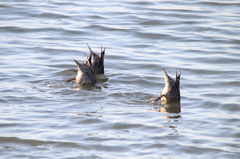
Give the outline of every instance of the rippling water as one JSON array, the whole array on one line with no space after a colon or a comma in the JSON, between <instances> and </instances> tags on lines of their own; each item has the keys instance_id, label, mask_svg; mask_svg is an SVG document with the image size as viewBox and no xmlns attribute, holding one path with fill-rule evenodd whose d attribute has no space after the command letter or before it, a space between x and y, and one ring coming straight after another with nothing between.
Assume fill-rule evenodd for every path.
<instances>
[{"instance_id":1,"label":"rippling water","mask_svg":"<svg viewBox=\"0 0 240 159\"><path fill-rule=\"evenodd\" d=\"M143 1L139 0L123 1L85 1L55 0L41 1L27 0L23 1L11 0L0 3L0 31L1 35L0 44L1 55L0 59L0 77L1 85L0 108L1 112L0 123L0 150L1 158L149 158L239 158L240 154L240 92L240 4L238 0L226 1L216 1L212 0L198 1L181 1L169 0ZM80 62L84 62L86 58L84 54L89 52L86 43L90 45L95 52L99 54L101 45L106 48L105 67L105 75L99 76L97 85L90 88L80 89L74 82L66 83L65 80L75 77L75 73L69 70L77 68L72 59L76 59ZM176 71L181 71L181 103L167 105L150 103L149 99L159 95L164 86L164 81L162 68L165 68L169 75L174 77Z\"/></svg>"}]
</instances>

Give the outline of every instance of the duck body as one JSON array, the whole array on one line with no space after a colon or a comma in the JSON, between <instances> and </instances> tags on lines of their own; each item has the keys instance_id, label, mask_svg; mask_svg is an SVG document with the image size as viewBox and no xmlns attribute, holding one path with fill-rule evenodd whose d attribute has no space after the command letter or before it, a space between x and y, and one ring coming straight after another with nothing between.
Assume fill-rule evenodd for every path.
<instances>
[{"instance_id":1,"label":"duck body","mask_svg":"<svg viewBox=\"0 0 240 159\"><path fill-rule=\"evenodd\" d=\"M86 54L87 58L87 59L85 63L80 63L75 60L74 61L76 64L78 68L77 70L73 69L70 70L77 73L76 77L65 81L68 82L69 82L73 80L76 80L76 83L79 84L92 84L96 83L96 75L104 74L104 61L105 51L106 49L101 47L101 54L100 56L93 52L91 48L90 48L88 44L87 45L88 47L90 52L90 56L88 57Z\"/></svg>"},{"instance_id":2,"label":"duck body","mask_svg":"<svg viewBox=\"0 0 240 159\"><path fill-rule=\"evenodd\" d=\"M180 100L180 78L181 72L177 73L176 74L176 78L175 80L169 76L168 75L165 70L164 68L163 70L164 72L165 84L164 88L162 92L159 97L158 97L151 99L151 101L155 101L155 102L161 99L165 103L179 102Z\"/></svg>"},{"instance_id":3,"label":"duck body","mask_svg":"<svg viewBox=\"0 0 240 159\"><path fill-rule=\"evenodd\" d=\"M166 69L163 69L164 73L165 81L165 86L161 94L159 95L162 96L162 101L166 101L167 103L176 102L180 101L180 77L181 73L176 73L176 78L175 80L169 76L168 75L165 70Z\"/></svg>"},{"instance_id":4,"label":"duck body","mask_svg":"<svg viewBox=\"0 0 240 159\"><path fill-rule=\"evenodd\" d=\"M87 45L89 49L90 53L90 55L86 62L86 65L89 67L91 67L95 75L104 74L104 60L105 50L106 50L105 47L103 51L101 46L101 54L100 56L93 52L91 48L90 49L89 45Z\"/></svg>"},{"instance_id":5,"label":"duck body","mask_svg":"<svg viewBox=\"0 0 240 159\"><path fill-rule=\"evenodd\" d=\"M74 61L76 64L78 68L77 75L75 79L77 84L83 85L86 84L95 84L96 82L96 77L93 71L90 67L85 66L85 65L80 63L75 60Z\"/></svg>"}]
</instances>

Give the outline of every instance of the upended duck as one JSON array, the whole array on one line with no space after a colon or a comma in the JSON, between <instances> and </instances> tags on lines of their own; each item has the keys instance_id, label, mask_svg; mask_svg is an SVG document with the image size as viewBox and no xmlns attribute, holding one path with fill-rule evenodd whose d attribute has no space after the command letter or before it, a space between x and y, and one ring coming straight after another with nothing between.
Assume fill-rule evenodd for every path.
<instances>
[{"instance_id":1,"label":"upended duck","mask_svg":"<svg viewBox=\"0 0 240 159\"><path fill-rule=\"evenodd\" d=\"M88 44L86 45L88 46L90 53L90 55L86 62L86 65L91 68L96 75L103 74L104 74L104 61L105 49L106 51L105 46L103 51L102 49L102 45L101 48L101 54L99 57L96 53L95 54L89 46Z\"/></svg>"},{"instance_id":2,"label":"upended duck","mask_svg":"<svg viewBox=\"0 0 240 159\"><path fill-rule=\"evenodd\" d=\"M101 55L99 56L95 53L92 50L89 46L87 43L90 53L90 55L91 56L87 57L86 63L80 63L75 60L74 61L76 64L78 68L77 70L74 70L74 72L77 72L77 76L75 78L65 81L68 82L69 82L73 80L76 80L76 83L79 84L83 85L84 84L95 84L96 82L96 76L94 75L104 74L104 63L105 47L102 51L102 46L101 49Z\"/></svg>"},{"instance_id":3,"label":"upended duck","mask_svg":"<svg viewBox=\"0 0 240 159\"><path fill-rule=\"evenodd\" d=\"M181 72L177 73L176 74L176 78L175 80L169 76L168 75L165 70L166 69L163 69L165 80L165 86L162 92L159 97L157 97L150 100L155 102L161 99L163 101L166 103L179 102L180 100L180 78Z\"/></svg>"},{"instance_id":4,"label":"upended duck","mask_svg":"<svg viewBox=\"0 0 240 159\"><path fill-rule=\"evenodd\" d=\"M96 82L96 77L92 69L90 68L92 67L88 67L83 64L80 63L75 60L74 61L76 64L78 68L77 76L75 78L77 84L82 84L80 85L89 84L95 84Z\"/></svg>"}]
</instances>

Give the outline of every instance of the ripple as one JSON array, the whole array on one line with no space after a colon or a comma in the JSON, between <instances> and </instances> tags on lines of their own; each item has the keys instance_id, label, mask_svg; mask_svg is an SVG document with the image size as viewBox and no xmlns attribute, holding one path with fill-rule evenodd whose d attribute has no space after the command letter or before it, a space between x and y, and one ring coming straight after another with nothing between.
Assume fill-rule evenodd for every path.
<instances>
[{"instance_id":1,"label":"ripple","mask_svg":"<svg viewBox=\"0 0 240 159\"><path fill-rule=\"evenodd\" d=\"M0 77L2 94L0 108L2 112L1 120L0 153L5 158L70 158L84 157L89 158L163 158L186 158L193 157L208 158L213 156L217 158L238 158L239 132L239 113L237 112L239 104L239 42L238 1L222 2L211 0L198 2L186 1L181 3L174 1L148 1L110 2L104 1L82 2L61 1L57 0L38 3L27 1L16 4L12 2L2 2L0 12L4 21L0 26L0 30L2 35L0 47L2 51ZM76 67L71 59L76 59L82 62L86 60L84 53L89 53L86 43L90 45L95 52L99 54L101 45L107 48L105 59L105 75L99 76L97 84L91 87L78 87L74 81L67 83L66 80L74 77L76 73L69 71ZM159 95L164 86L164 79L162 68L166 69L171 77L175 77L176 71L181 71L181 102L176 104L150 103L149 99Z\"/></svg>"}]
</instances>

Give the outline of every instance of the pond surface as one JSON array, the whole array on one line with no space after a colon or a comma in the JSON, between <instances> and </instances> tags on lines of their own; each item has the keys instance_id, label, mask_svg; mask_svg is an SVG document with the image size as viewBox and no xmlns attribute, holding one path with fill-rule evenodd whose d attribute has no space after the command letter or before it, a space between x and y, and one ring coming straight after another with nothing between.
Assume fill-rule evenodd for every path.
<instances>
[{"instance_id":1,"label":"pond surface","mask_svg":"<svg viewBox=\"0 0 240 159\"><path fill-rule=\"evenodd\" d=\"M93 1L49 0L41 1L27 0L23 1L9 0L0 3L0 55L0 80L1 84L0 107L1 114L0 121L0 150L1 158L35 158L112 158L116 159L129 158L239 158L240 154L240 28L240 2L236 0L228 1L202 0L186 1L165 0L145 1L140 0L120 1ZM74 81L68 83L64 81L75 77L75 73L70 69L77 69L73 59L83 63L86 59L85 53L89 54L87 42L95 53L100 54L101 46L106 47L105 66L105 75L98 76L98 83L94 86L87 88L78 87ZM150 103L150 99L159 95L164 87L163 67L170 76L175 78L176 71L181 71L181 102L165 105L161 103Z\"/></svg>"}]
</instances>

